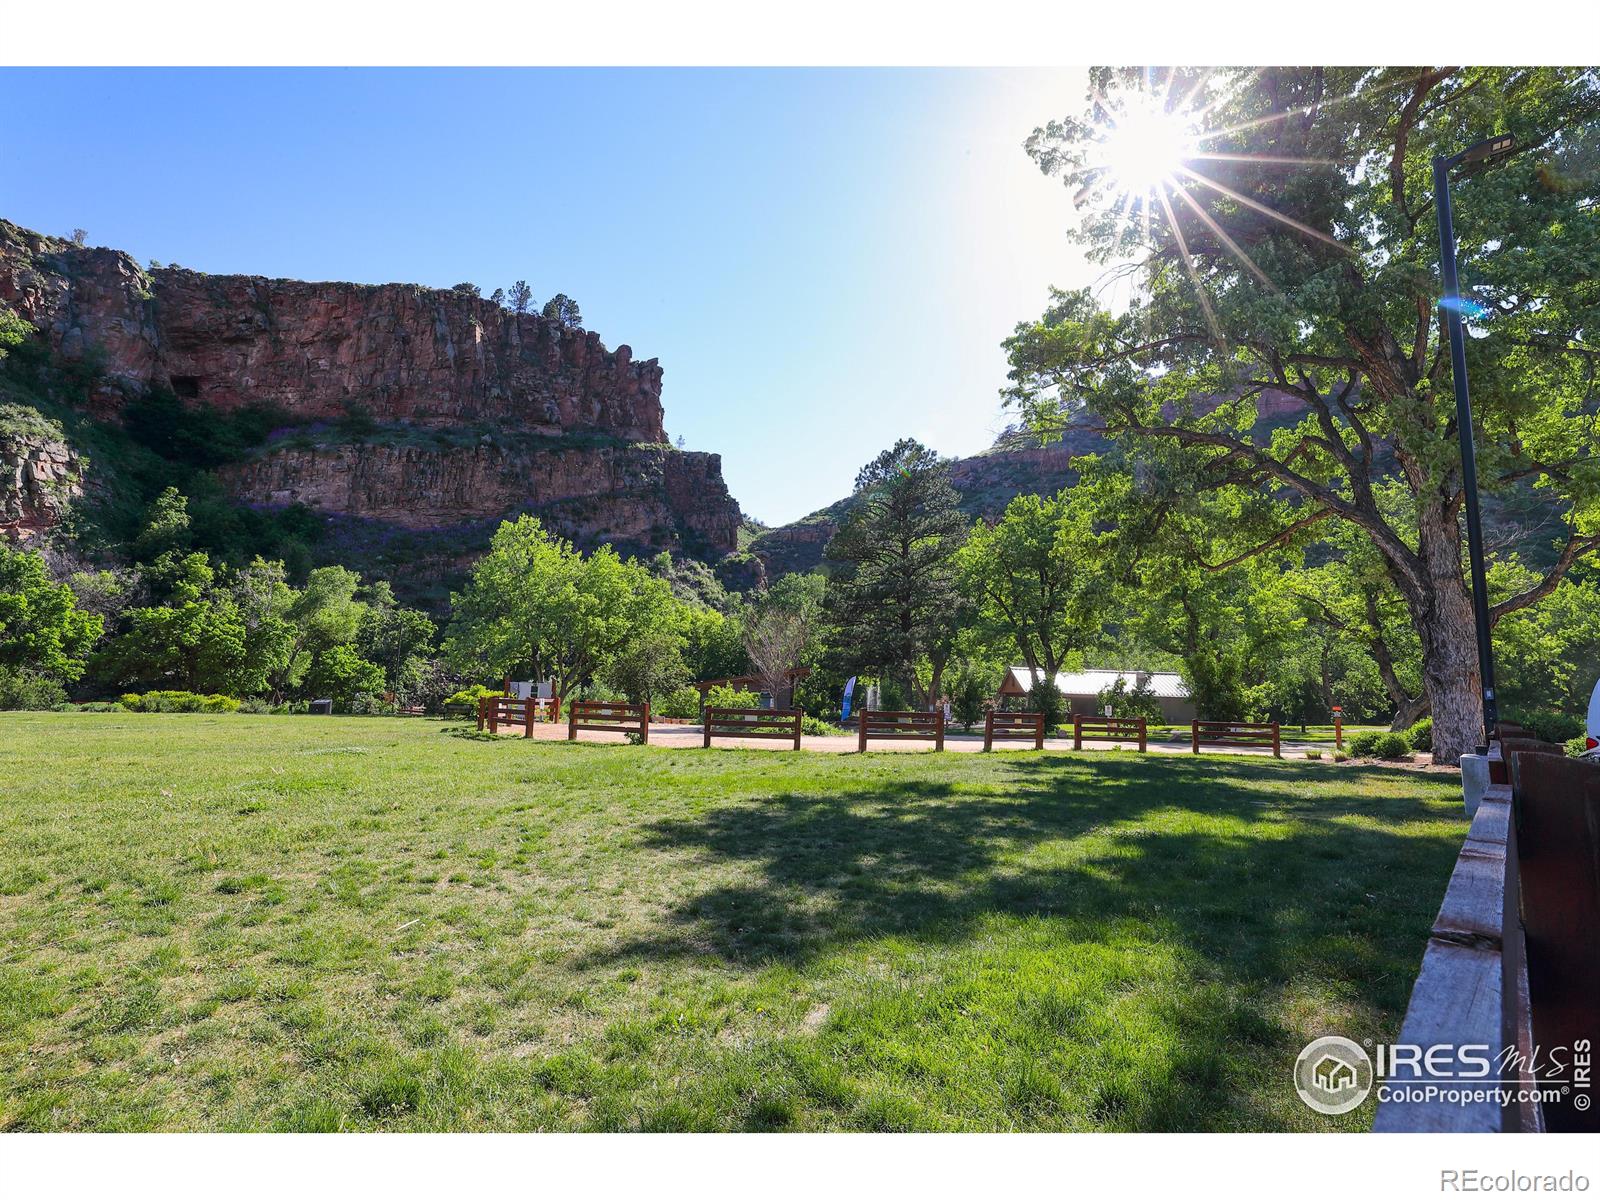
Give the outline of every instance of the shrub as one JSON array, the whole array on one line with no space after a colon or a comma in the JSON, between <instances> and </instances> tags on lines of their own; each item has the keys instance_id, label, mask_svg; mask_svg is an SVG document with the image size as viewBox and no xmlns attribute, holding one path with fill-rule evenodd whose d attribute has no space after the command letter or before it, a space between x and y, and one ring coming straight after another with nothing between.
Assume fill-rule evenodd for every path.
<instances>
[{"instance_id":1,"label":"shrub","mask_svg":"<svg viewBox=\"0 0 1600 1200\"><path fill-rule=\"evenodd\" d=\"M364 691L354 695L348 703L348 712L355 715L394 715L397 707L381 695Z\"/></svg>"},{"instance_id":2,"label":"shrub","mask_svg":"<svg viewBox=\"0 0 1600 1200\"><path fill-rule=\"evenodd\" d=\"M1322 751L1315 749L1307 749L1304 753L1306 759L1311 760L1320 760L1322 757Z\"/></svg>"},{"instance_id":3,"label":"shrub","mask_svg":"<svg viewBox=\"0 0 1600 1200\"><path fill-rule=\"evenodd\" d=\"M807 714L802 721L802 730L804 734L815 736L844 736L847 732L841 727Z\"/></svg>"},{"instance_id":4,"label":"shrub","mask_svg":"<svg viewBox=\"0 0 1600 1200\"><path fill-rule=\"evenodd\" d=\"M241 704L239 700L219 694L204 695L180 690L157 690L141 694L127 693L119 697L119 703L128 710L139 712L188 713L229 713L239 711Z\"/></svg>"},{"instance_id":5,"label":"shrub","mask_svg":"<svg viewBox=\"0 0 1600 1200\"><path fill-rule=\"evenodd\" d=\"M65 690L60 682L50 677L31 670L0 666L0 710L25 710L46 711L66 702Z\"/></svg>"},{"instance_id":6,"label":"shrub","mask_svg":"<svg viewBox=\"0 0 1600 1200\"><path fill-rule=\"evenodd\" d=\"M1566 755L1576 757L1586 754L1587 740L1585 736L1581 735L1567 740L1564 744Z\"/></svg>"},{"instance_id":7,"label":"shrub","mask_svg":"<svg viewBox=\"0 0 1600 1200\"><path fill-rule=\"evenodd\" d=\"M500 696L504 693L499 689L486 687L482 685L473 685L455 692L443 700L441 708L466 707L476 712L480 698L487 696Z\"/></svg>"},{"instance_id":8,"label":"shrub","mask_svg":"<svg viewBox=\"0 0 1600 1200\"><path fill-rule=\"evenodd\" d=\"M695 687L685 685L672 691L661 701L659 710L660 715L671 718L692 720L699 717L701 704L700 692Z\"/></svg>"},{"instance_id":9,"label":"shrub","mask_svg":"<svg viewBox=\"0 0 1600 1200\"><path fill-rule=\"evenodd\" d=\"M121 703L114 701L92 701L67 706L69 711L98 713L111 712L123 712L127 710Z\"/></svg>"},{"instance_id":10,"label":"shrub","mask_svg":"<svg viewBox=\"0 0 1600 1200\"><path fill-rule=\"evenodd\" d=\"M1350 756L1344 751L1336 748L1332 753L1332 760L1337 763L1347 761Z\"/></svg>"},{"instance_id":11,"label":"shrub","mask_svg":"<svg viewBox=\"0 0 1600 1200\"><path fill-rule=\"evenodd\" d=\"M1520 725L1534 738L1554 744L1563 744L1573 737L1584 736L1584 724L1582 719L1556 710L1546 709L1532 709L1506 712L1501 714L1502 720Z\"/></svg>"},{"instance_id":12,"label":"shrub","mask_svg":"<svg viewBox=\"0 0 1600 1200\"><path fill-rule=\"evenodd\" d=\"M239 712L260 715L273 713L280 710L280 706L274 706L268 701L261 699L247 699L240 702Z\"/></svg>"},{"instance_id":13,"label":"shrub","mask_svg":"<svg viewBox=\"0 0 1600 1200\"><path fill-rule=\"evenodd\" d=\"M1406 736L1412 749L1421 752L1430 752L1432 748L1432 722L1431 717L1424 717L1411 726L1406 732Z\"/></svg>"},{"instance_id":14,"label":"shrub","mask_svg":"<svg viewBox=\"0 0 1600 1200\"><path fill-rule=\"evenodd\" d=\"M1376 757L1387 760L1409 760L1412 756L1412 748L1406 737L1397 732L1385 732L1377 735L1373 751Z\"/></svg>"},{"instance_id":15,"label":"shrub","mask_svg":"<svg viewBox=\"0 0 1600 1200\"><path fill-rule=\"evenodd\" d=\"M1041 679L1033 684L1028 693L1028 711L1038 712L1044 714L1046 729L1052 729L1064 722L1068 714L1068 706L1061 692L1052 680Z\"/></svg>"},{"instance_id":16,"label":"shrub","mask_svg":"<svg viewBox=\"0 0 1600 1200\"><path fill-rule=\"evenodd\" d=\"M1368 758L1375 757L1378 741L1381 734L1377 731L1367 730L1356 733L1348 739L1348 743L1351 755L1360 758Z\"/></svg>"},{"instance_id":17,"label":"shrub","mask_svg":"<svg viewBox=\"0 0 1600 1200\"><path fill-rule=\"evenodd\" d=\"M706 705L710 707L733 708L760 708L760 699L758 694L742 690L736 690L728 685L719 685L710 689L706 695Z\"/></svg>"}]
</instances>

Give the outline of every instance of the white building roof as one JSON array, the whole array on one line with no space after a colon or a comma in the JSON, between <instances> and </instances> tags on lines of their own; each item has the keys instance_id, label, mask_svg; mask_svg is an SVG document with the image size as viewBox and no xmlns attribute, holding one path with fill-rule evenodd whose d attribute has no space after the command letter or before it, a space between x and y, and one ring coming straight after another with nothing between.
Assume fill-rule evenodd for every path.
<instances>
[{"instance_id":1,"label":"white building roof","mask_svg":"<svg viewBox=\"0 0 1600 1200\"><path fill-rule=\"evenodd\" d=\"M1146 680L1151 691L1157 698L1186 699L1190 693L1177 672L1147 672L1092 669L1077 672L1059 672L1055 677L1055 685L1062 694L1068 696L1095 696L1101 691L1114 685L1118 678L1125 679L1128 691L1135 690L1140 679ZM1026 664L1010 668L1010 672L1017 686L1025 691L1031 687L1033 680L1032 674Z\"/></svg>"}]
</instances>

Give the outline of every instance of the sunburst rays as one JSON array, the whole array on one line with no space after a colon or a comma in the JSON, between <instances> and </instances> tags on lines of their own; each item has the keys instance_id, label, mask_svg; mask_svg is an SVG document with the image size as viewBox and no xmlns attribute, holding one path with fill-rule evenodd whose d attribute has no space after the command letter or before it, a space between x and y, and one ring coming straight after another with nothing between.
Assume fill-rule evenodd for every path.
<instances>
[{"instance_id":1,"label":"sunburst rays","mask_svg":"<svg viewBox=\"0 0 1600 1200\"><path fill-rule=\"evenodd\" d=\"M1112 97L1097 89L1092 94L1098 133L1080 171L1081 184L1074 196L1074 205L1099 207L1136 231L1144 246L1152 246L1158 222L1163 222L1194 286L1210 333L1221 338L1217 320L1202 274L1172 202L1175 196L1194 218L1260 285L1276 293L1272 279L1204 203L1204 192L1234 203L1324 245L1351 252L1332 237L1195 168L1207 163L1252 164L1267 167L1331 166L1331 160L1289 154L1251 153L1216 143L1223 139L1312 112L1316 105L1299 106L1223 126L1210 126L1208 120L1236 89L1205 98L1213 72L1201 70L1183 90L1177 87L1180 71L1170 68L1162 81L1155 69L1146 68L1140 84Z\"/></svg>"}]
</instances>

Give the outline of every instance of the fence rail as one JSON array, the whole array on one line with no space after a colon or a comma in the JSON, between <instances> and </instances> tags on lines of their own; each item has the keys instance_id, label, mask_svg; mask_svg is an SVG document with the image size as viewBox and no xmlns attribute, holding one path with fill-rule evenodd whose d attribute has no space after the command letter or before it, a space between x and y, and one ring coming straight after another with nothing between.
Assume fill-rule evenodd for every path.
<instances>
[{"instance_id":1,"label":"fence rail","mask_svg":"<svg viewBox=\"0 0 1600 1200\"><path fill-rule=\"evenodd\" d=\"M1191 746L1193 754L1199 754L1202 746L1225 748L1270 747L1275 757L1281 757L1280 727L1277 723L1215 722L1195 721L1191 723Z\"/></svg>"},{"instance_id":2,"label":"fence rail","mask_svg":"<svg viewBox=\"0 0 1600 1200\"><path fill-rule=\"evenodd\" d=\"M934 740L936 751L943 751L945 732L943 710L929 712L913 711L862 710L858 718L858 751L865 752L869 740L885 741L904 740Z\"/></svg>"},{"instance_id":3,"label":"fence rail","mask_svg":"<svg viewBox=\"0 0 1600 1200\"><path fill-rule=\"evenodd\" d=\"M984 750L990 751L995 741L1033 741L1035 750L1043 750L1045 735L1045 717L1043 713L1016 712L999 712L991 710L985 715Z\"/></svg>"},{"instance_id":4,"label":"fence rail","mask_svg":"<svg viewBox=\"0 0 1600 1200\"><path fill-rule=\"evenodd\" d=\"M1147 726L1145 718L1113 718L1074 716L1073 723L1074 750L1081 750L1084 741L1137 741L1139 753L1147 752Z\"/></svg>"},{"instance_id":5,"label":"fence rail","mask_svg":"<svg viewBox=\"0 0 1600 1200\"><path fill-rule=\"evenodd\" d=\"M803 711L796 709L775 710L765 709L707 707L703 714L703 747L710 748L713 737L728 737L791 740L793 750L801 750Z\"/></svg>"},{"instance_id":6,"label":"fence rail","mask_svg":"<svg viewBox=\"0 0 1600 1200\"><path fill-rule=\"evenodd\" d=\"M560 699L538 698L521 699L503 696L484 696L478 701L478 729L497 733L500 724L523 725L525 738L533 736L533 725L540 719L559 721Z\"/></svg>"},{"instance_id":7,"label":"fence rail","mask_svg":"<svg viewBox=\"0 0 1600 1200\"><path fill-rule=\"evenodd\" d=\"M575 701L569 709L568 741L576 741L579 731L589 731L638 735L642 744L648 744L649 724L649 703L637 705L604 701Z\"/></svg>"}]
</instances>

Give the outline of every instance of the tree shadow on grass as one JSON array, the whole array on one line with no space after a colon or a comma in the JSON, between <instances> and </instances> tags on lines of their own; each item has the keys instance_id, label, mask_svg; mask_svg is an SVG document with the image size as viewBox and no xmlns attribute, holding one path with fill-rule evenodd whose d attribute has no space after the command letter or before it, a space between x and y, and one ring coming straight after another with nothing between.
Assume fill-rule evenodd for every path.
<instances>
[{"instance_id":1,"label":"tree shadow on grass","mask_svg":"<svg viewBox=\"0 0 1600 1200\"><path fill-rule=\"evenodd\" d=\"M1241 1042L1282 1051L1290 1032L1264 1018L1257 1000L1313 979L1353 1007L1399 1017L1465 824L1444 806L1364 790L1360 771L1343 771L1332 788L1327 773L1281 764L1177 764L1129 760L1020 759L986 780L906 780L831 794L788 793L725 804L693 819L660 820L646 828L646 846L745 868L742 881L710 887L677 906L657 933L611 949L604 959L712 958L736 967L795 966L880 938L950 949L1028 924L1070 976L1076 947L1147 946L1183 964L1174 999L1153 999L1177 1047L1164 1074L1107 1090L1099 1120L1123 1128L1197 1128L1246 1120L1217 1095ZM1321 789L1295 790L1313 779Z\"/></svg>"}]
</instances>

